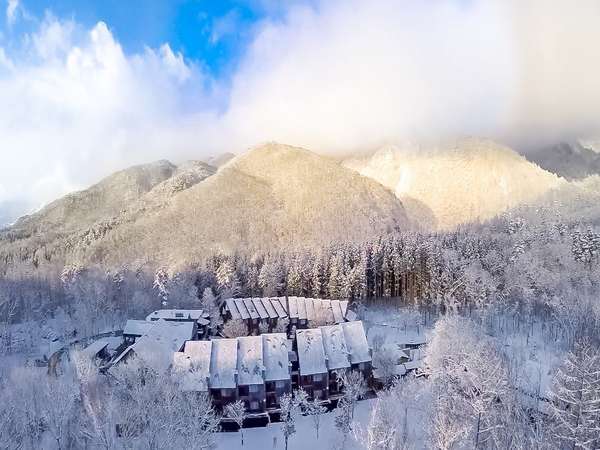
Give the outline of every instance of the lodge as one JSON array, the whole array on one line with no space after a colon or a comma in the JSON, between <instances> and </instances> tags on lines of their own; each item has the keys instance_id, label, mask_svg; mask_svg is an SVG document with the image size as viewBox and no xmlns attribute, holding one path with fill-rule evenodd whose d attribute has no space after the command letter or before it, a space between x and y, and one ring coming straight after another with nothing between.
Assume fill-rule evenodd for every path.
<instances>
[{"instance_id":1,"label":"lodge","mask_svg":"<svg viewBox=\"0 0 600 450\"><path fill-rule=\"evenodd\" d=\"M209 340L199 340L205 335L197 330L208 325L207 315L201 310L158 310L148 315L145 320L128 320L123 333L123 351L107 365L107 370L136 358L139 363L160 373L169 373L177 379L182 390L210 394L216 408L222 411L227 404L240 400L244 402L248 414L259 416L278 411L282 395L303 387L310 398L325 402L336 400L341 394L340 378L347 370L359 370L368 380L371 375L371 356L362 322L354 320L356 316L348 307L347 301L287 297L283 298L262 298L226 299L223 311L226 320L241 320L247 322L249 335L236 338L213 337ZM265 324L270 331L284 318L288 326L284 332L269 332L258 335L259 324Z\"/></svg>"}]
</instances>

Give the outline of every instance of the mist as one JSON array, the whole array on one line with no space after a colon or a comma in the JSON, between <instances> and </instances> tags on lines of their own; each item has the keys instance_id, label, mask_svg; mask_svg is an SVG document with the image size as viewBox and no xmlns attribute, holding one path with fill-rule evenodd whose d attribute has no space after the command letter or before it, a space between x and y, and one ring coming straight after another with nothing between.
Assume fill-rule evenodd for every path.
<instances>
[{"instance_id":1,"label":"mist","mask_svg":"<svg viewBox=\"0 0 600 450\"><path fill-rule=\"evenodd\" d=\"M600 63L600 2L593 0L445 0L426 1L384 0L373 2L333 0L302 5L294 1L284 15L255 24L252 41L229 76L217 80L203 70L202 61L190 61L167 44L138 54L126 54L106 23L100 23L91 29L49 14L40 20L36 31L22 36L4 35L0 41L0 205L20 203L23 213L67 192L85 187L116 169L165 157L170 160L201 159L225 151L241 152L260 142L274 140L334 155L372 150L381 145L411 139L430 139L472 135L488 137L520 149L555 141L600 137L600 84L597 80ZM13 2L7 21L18 20L18 4Z\"/></svg>"}]
</instances>

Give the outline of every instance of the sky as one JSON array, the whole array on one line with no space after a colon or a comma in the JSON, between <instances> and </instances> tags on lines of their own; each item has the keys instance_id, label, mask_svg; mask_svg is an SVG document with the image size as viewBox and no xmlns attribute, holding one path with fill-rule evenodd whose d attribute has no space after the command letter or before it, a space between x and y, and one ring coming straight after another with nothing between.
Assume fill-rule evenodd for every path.
<instances>
[{"instance_id":1,"label":"sky","mask_svg":"<svg viewBox=\"0 0 600 450\"><path fill-rule=\"evenodd\" d=\"M62 195L87 186L117 169L158 159L200 159L225 151L240 152L261 142L274 140L334 155L374 149L380 145L408 140L475 135L495 139L518 148L559 140L600 137L600 26L599 0L397 0L292 0L284 2L272 0L127 0L0 0L0 145L0 224Z\"/></svg>"}]
</instances>

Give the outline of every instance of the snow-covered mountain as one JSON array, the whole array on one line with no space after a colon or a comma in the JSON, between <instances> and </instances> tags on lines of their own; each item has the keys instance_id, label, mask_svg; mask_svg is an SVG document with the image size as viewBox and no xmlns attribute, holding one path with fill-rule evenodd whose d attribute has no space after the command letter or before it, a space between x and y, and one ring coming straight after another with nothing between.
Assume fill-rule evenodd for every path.
<instances>
[{"instance_id":1,"label":"snow-covered mountain","mask_svg":"<svg viewBox=\"0 0 600 450\"><path fill-rule=\"evenodd\" d=\"M580 180L591 175L600 174L600 145L591 141L581 141L579 142L563 142L556 144L539 148L529 152L526 154L527 158L534 162L545 169L569 180Z\"/></svg>"},{"instance_id":2,"label":"snow-covered mountain","mask_svg":"<svg viewBox=\"0 0 600 450\"><path fill-rule=\"evenodd\" d=\"M439 229L448 229L464 223L489 219L508 209L524 203L533 202L542 195L567 181L540 168L509 148L488 140L470 138L436 145L409 145L401 147L384 147L368 158L346 160L344 164L363 175L374 179L393 190L405 205L410 215Z\"/></svg>"},{"instance_id":3,"label":"snow-covered mountain","mask_svg":"<svg viewBox=\"0 0 600 450\"><path fill-rule=\"evenodd\" d=\"M175 266L201 260L213 251L229 252L287 247L296 247L339 240L357 240L409 227L409 220L401 201L379 183L359 175L335 161L303 149L271 143L253 149L231 160L217 171L201 163L191 163L177 167L167 162L132 168L114 175L85 191L67 196L49 205L38 213L23 219L0 236L0 254L20 252L25 248L29 259L37 252L66 263L71 261L120 265L134 261L158 262Z\"/></svg>"}]
</instances>

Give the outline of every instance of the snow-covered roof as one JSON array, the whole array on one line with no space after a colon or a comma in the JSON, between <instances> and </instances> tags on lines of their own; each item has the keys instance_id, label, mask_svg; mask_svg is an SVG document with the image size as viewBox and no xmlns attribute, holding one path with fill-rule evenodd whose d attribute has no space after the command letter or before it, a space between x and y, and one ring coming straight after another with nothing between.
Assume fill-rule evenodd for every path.
<instances>
[{"instance_id":1,"label":"snow-covered roof","mask_svg":"<svg viewBox=\"0 0 600 450\"><path fill-rule=\"evenodd\" d=\"M109 345L110 341L108 338L102 338L95 341L83 349L81 352L86 357L90 359L94 358L103 350Z\"/></svg>"},{"instance_id":2,"label":"snow-covered roof","mask_svg":"<svg viewBox=\"0 0 600 450\"><path fill-rule=\"evenodd\" d=\"M165 372L172 363L173 353L181 350L185 342L193 338L194 322L176 322L159 320L149 329L147 333L137 339L135 343L129 347L115 360L115 364L122 360L126 355L132 352L143 361L146 366L154 368L159 373Z\"/></svg>"},{"instance_id":3,"label":"snow-covered roof","mask_svg":"<svg viewBox=\"0 0 600 450\"><path fill-rule=\"evenodd\" d=\"M202 309L196 310L170 309L165 309L159 310L153 312L146 317L146 321L155 321L160 319L169 320L194 320L194 321L207 316Z\"/></svg>"},{"instance_id":4,"label":"snow-covered roof","mask_svg":"<svg viewBox=\"0 0 600 450\"><path fill-rule=\"evenodd\" d=\"M332 300L331 303L331 307L335 323L340 323L344 322L344 316L341 309L339 300Z\"/></svg>"},{"instance_id":5,"label":"snow-covered roof","mask_svg":"<svg viewBox=\"0 0 600 450\"><path fill-rule=\"evenodd\" d=\"M322 333L324 350L327 358L327 367L331 370L346 368L350 368L349 355L342 326L338 324L338 325L320 327Z\"/></svg>"},{"instance_id":6,"label":"snow-covered roof","mask_svg":"<svg viewBox=\"0 0 600 450\"><path fill-rule=\"evenodd\" d=\"M313 320L319 317L325 317L329 323L341 323L347 320L355 320L356 316L354 312L348 309L348 301L317 299L291 296L286 299L285 297L273 298L262 298L228 299L225 301L227 310L230 312L233 319L271 319L288 317L301 320Z\"/></svg>"},{"instance_id":7,"label":"snow-covered roof","mask_svg":"<svg viewBox=\"0 0 600 450\"><path fill-rule=\"evenodd\" d=\"M237 308L241 317L241 319L245 320L251 318L250 314L247 309L244 303L243 299L234 299L235 305Z\"/></svg>"},{"instance_id":8,"label":"snow-covered roof","mask_svg":"<svg viewBox=\"0 0 600 450\"><path fill-rule=\"evenodd\" d=\"M289 362L289 351L291 347L288 343L287 337L285 333L267 333L262 335L263 345L263 354L265 369L265 381L287 380L290 379Z\"/></svg>"},{"instance_id":9,"label":"snow-covered roof","mask_svg":"<svg viewBox=\"0 0 600 450\"><path fill-rule=\"evenodd\" d=\"M264 384L263 373L264 368L263 359L263 342L261 336L249 336L247 337L238 337L237 368L238 374L238 385Z\"/></svg>"},{"instance_id":10,"label":"snow-covered roof","mask_svg":"<svg viewBox=\"0 0 600 450\"><path fill-rule=\"evenodd\" d=\"M210 366L210 380L209 384L210 388L218 389L225 388L231 389L236 388L237 360L238 339L216 339L212 341L212 350Z\"/></svg>"},{"instance_id":11,"label":"snow-covered roof","mask_svg":"<svg viewBox=\"0 0 600 450\"><path fill-rule=\"evenodd\" d=\"M270 317L260 298L255 298L251 300L255 308L259 315L260 319L267 319Z\"/></svg>"},{"instance_id":12,"label":"snow-covered roof","mask_svg":"<svg viewBox=\"0 0 600 450\"><path fill-rule=\"evenodd\" d=\"M210 366L212 345L212 341L187 341L183 352L175 352L173 355L173 366L172 370L175 375L179 377L183 390L188 391L206 392L208 389L208 380L210 376Z\"/></svg>"},{"instance_id":13,"label":"snow-covered roof","mask_svg":"<svg viewBox=\"0 0 600 450\"><path fill-rule=\"evenodd\" d=\"M352 364L356 364L371 361L371 357L367 340L362 321L353 321L340 324L343 328L346 342L350 356L350 360Z\"/></svg>"},{"instance_id":14,"label":"snow-covered roof","mask_svg":"<svg viewBox=\"0 0 600 450\"><path fill-rule=\"evenodd\" d=\"M140 336L146 333L149 329L155 325L155 323L150 321L142 320L127 320L125 327L123 331L123 335Z\"/></svg>"},{"instance_id":15,"label":"snow-covered roof","mask_svg":"<svg viewBox=\"0 0 600 450\"><path fill-rule=\"evenodd\" d=\"M287 308L288 314L291 320L292 319L297 319L298 317L298 308L297 297L288 297Z\"/></svg>"},{"instance_id":16,"label":"snow-covered roof","mask_svg":"<svg viewBox=\"0 0 600 450\"><path fill-rule=\"evenodd\" d=\"M324 351L322 333L320 329L307 329L296 331L300 375L309 375L328 372L325 362L325 355Z\"/></svg>"}]
</instances>

